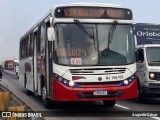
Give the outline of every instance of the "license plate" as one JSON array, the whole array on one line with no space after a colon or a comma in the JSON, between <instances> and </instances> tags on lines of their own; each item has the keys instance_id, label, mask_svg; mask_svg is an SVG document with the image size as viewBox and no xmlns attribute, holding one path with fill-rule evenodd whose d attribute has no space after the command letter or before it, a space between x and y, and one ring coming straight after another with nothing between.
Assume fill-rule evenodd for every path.
<instances>
[{"instance_id":1,"label":"license plate","mask_svg":"<svg viewBox=\"0 0 160 120\"><path fill-rule=\"evenodd\" d=\"M92 93L95 95L107 95L109 93L105 90L97 90Z\"/></svg>"}]
</instances>

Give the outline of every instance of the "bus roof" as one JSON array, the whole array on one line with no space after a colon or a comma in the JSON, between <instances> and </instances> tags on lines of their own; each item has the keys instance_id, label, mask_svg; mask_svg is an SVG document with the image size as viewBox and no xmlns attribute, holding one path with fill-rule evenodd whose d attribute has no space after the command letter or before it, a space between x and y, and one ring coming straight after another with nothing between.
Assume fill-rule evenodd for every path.
<instances>
[{"instance_id":1,"label":"bus roof","mask_svg":"<svg viewBox=\"0 0 160 120\"><path fill-rule=\"evenodd\" d=\"M67 6L93 6L106 7L106 6L109 7L120 7L120 5L113 4L105 3L99 3L89 2L86 2L82 3L73 3L61 5L57 5L56 7ZM55 7L55 6L54 5L54 7Z\"/></svg>"},{"instance_id":2,"label":"bus roof","mask_svg":"<svg viewBox=\"0 0 160 120\"><path fill-rule=\"evenodd\" d=\"M20 42L22 38L23 38L28 34L34 29L45 19L49 16L49 15L54 16L54 11L57 7L70 6L93 6L97 7L95 6L100 7L113 7L122 8L126 8L119 5L106 3L100 3L88 2L84 2L82 3L72 3L60 5L54 5L41 19L33 26L24 34L23 35L20 39Z\"/></svg>"}]
</instances>

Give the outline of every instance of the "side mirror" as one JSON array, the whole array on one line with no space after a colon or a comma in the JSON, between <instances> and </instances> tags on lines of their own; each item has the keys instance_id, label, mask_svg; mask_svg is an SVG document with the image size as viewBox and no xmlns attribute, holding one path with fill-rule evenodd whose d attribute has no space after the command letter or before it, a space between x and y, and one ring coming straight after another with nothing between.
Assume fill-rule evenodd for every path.
<instances>
[{"instance_id":1,"label":"side mirror","mask_svg":"<svg viewBox=\"0 0 160 120\"><path fill-rule=\"evenodd\" d=\"M139 62L143 62L144 60L144 54L143 49L138 49L136 52L136 58L137 60L135 61Z\"/></svg>"},{"instance_id":2,"label":"side mirror","mask_svg":"<svg viewBox=\"0 0 160 120\"><path fill-rule=\"evenodd\" d=\"M136 62L138 62L139 56L138 51L136 51L135 54L136 58Z\"/></svg>"},{"instance_id":3,"label":"side mirror","mask_svg":"<svg viewBox=\"0 0 160 120\"><path fill-rule=\"evenodd\" d=\"M48 29L47 27L47 36L49 41L54 41L55 39L54 28L53 27L49 27Z\"/></svg>"},{"instance_id":4,"label":"side mirror","mask_svg":"<svg viewBox=\"0 0 160 120\"><path fill-rule=\"evenodd\" d=\"M0 79L2 79L2 71L0 71Z\"/></svg>"}]
</instances>

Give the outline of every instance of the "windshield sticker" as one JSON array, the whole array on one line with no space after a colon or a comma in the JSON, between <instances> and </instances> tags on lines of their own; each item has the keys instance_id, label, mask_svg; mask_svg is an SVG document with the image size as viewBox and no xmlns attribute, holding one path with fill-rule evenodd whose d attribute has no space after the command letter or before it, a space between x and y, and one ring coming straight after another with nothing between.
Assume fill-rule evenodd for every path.
<instances>
[{"instance_id":1,"label":"windshield sticker","mask_svg":"<svg viewBox=\"0 0 160 120\"><path fill-rule=\"evenodd\" d=\"M75 57L86 56L86 51L85 50L77 49L58 49L56 50L57 56L62 57L68 56L69 57L70 56Z\"/></svg>"},{"instance_id":2,"label":"windshield sticker","mask_svg":"<svg viewBox=\"0 0 160 120\"><path fill-rule=\"evenodd\" d=\"M71 65L81 65L82 63L82 62L81 58L71 58Z\"/></svg>"}]
</instances>

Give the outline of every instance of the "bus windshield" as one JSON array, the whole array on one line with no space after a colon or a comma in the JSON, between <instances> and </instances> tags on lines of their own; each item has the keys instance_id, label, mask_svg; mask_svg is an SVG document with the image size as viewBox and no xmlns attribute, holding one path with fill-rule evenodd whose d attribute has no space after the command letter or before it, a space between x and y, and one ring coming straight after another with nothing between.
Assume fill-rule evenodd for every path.
<instances>
[{"instance_id":1,"label":"bus windshield","mask_svg":"<svg viewBox=\"0 0 160 120\"><path fill-rule=\"evenodd\" d=\"M73 66L81 66L88 65L86 66L95 65L107 65L105 66L123 65L130 64L135 62L134 49L134 43L133 30L132 25L128 25L116 24L115 26L115 23L111 24L86 24L80 25L83 23L65 24L60 23L55 25L56 36L55 47L55 62L59 64Z\"/></svg>"},{"instance_id":2,"label":"bus windshield","mask_svg":"<svg viewBox=\"0 0 160 120\"><path fill-rule=\"evenodd\" d=\"M160 47L147 47L146 50L146 54L149 67L150 66L160 66L160 53L159 55L160 51Z\"/></svg>"}]
</instances>

